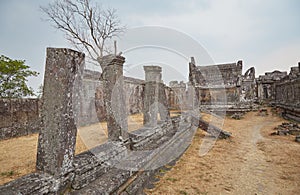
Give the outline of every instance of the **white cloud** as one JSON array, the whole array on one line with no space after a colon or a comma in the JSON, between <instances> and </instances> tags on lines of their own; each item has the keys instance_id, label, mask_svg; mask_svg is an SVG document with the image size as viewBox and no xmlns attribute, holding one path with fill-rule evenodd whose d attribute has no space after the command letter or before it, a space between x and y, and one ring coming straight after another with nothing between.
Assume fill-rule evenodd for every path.
<instances>
[{"instance_id":1,"label":"white cloud","mask_svg":"<svg viewBox=\"0 0 300 195\"><path fill-rule=\"evenodd\" d=\"M275 70L286 71L290 72L289 71L291 66L297 66L300 61L300 38L297 42L286 45L280 48L275 48L271 51L265 56L263 56L255 61L254 64L256 64L256 69L258 70L257 74L261 75L265 73L266 72L271 72Z\"/></svg>"},{"instance_id":2,"label":"white cloud","mask_svg":"<svg viewBox=\"0 0 300 195\"><path fill-rule=\"evenodd\" d=\"M273 50L279 50L282 56L287 56L284 58L280 58L281 62L286 66L295 60L295 56L298 51L297 47L281 48L288 43L291 45L295 40L300 29L296 24L300 19L299 14L293 10L292 1L270 1L272 0L261 1L257 0L253 1L230 0L226 1L221 0L209 1L203 1L189 0L180 2L175 1L175 7L180 10L179 12L166 10L166 14L145 15L141 13L130 13L127 17L126 21L135 21L135 25L157 25L169 27L177 29L190 35L206 47L216 62L232 62L241 59L250 64L245 64L245 69L251 66L256 66L260 72L270 69L277 69L273 60L276 55L272 56L269 52L277 53ZM259 60L264 58L264 64ZM277 64L278 68L284 65Z\"/></svg>"},{"instance_id":3,"label":"white cloud","mask_svg":"<svg viewBox=\"0 0 300 195\"><path fill-rule=\"evenodd\" d=\"M206 9L202 9L196 5L195 1L190 1L181 9L186 9L186 12L175 13L173 12L169 15L163 17L160 15L152 15L152 16L133 13L129 17L129 21L137 20L139 24L150 25L160 25L175 28L201 38L202 37L210 37L216 39L219 44L220 45L228 49L241 46L242 45L251 38L257 36L257 31L252 27L255 25L255 21L245 14L243 10L239 8L237 1L213 1Z\"/></svg>"}]
</instances>

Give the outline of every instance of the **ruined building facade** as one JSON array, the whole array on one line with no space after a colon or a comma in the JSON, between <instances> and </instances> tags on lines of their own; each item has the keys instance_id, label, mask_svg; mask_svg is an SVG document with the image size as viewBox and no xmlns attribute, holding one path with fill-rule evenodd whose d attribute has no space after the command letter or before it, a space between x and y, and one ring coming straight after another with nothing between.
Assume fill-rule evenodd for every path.
<instances>
[{"instance_id":1,"label":"ruined building facade","mask_svg":"<svg viewBox=\"0 0 300 195\"><path fill-rule=\"evenodd\" d=\"M282 109L282 115L287 118L300 122L300 62L299 62L297 67L292 67L290 71L289 75L287 75L278 82L276 83L274 88L275 94L275 96L273 100L273 104L277 107L281 109Z\"/></svg>"},{"instance_id":2,"label":"ruined building facade","mask_svg":"<svg viewBox=\"0 0 300 195\"><path fill-rule=\"evenodd\" d=\"M214 105L217 109L221 109L223 105L227 105L227 111L230 111L230 108L252 108L253 103L270 104L282 110L282 115L292 120L300 121L300 61L296 67L291 67L290 73L278 71L268 72L255 79L255 71L254 67L249 68L243 75L242 72L243 67L241 60L236 63L222 64L207 66L197 66L193 57L189 65L189 83L193 86L195 93L194 97L200 108L202 105Z\"/></svg>"},{"instance_id":3,"label":"ruined building facade","mask_svg":"<svg viewBox=\"0 0 300 195\"><path fill-rule=\"evenodd\" d=\"M257 95L258 99L262 102L270 102L274 100L275 96L275 86L278 82L279 84L281 80L282 79L287 76L287 72L283 72L276 70L272 72L266 72L265 75L260 75L257 79Z\"/></svg>"},{"instance_id":4,"label":"ruined building facade","mask_svg":"<svg viewBox=\"0 0 300 195\"><path fill-rule=\"evenodd\" d=\"M246 72L243 76L242 71L243 65L241 60L235 63L221 64L206 66L196 66L194 58L191 58L191 62L189 64L189 83L195 88L196 98L200 105L220 104L221 105L237 105L241 102L250 102L254 101L256 95L255 74L255 70L253 67L246 71Z\"/></svg>"}]
</instances>

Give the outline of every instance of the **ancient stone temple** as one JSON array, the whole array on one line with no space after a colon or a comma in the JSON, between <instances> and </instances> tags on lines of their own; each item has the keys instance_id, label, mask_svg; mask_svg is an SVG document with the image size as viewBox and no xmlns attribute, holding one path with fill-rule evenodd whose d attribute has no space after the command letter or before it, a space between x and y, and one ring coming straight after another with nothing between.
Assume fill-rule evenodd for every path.
<instances>
[{"instance_id":1,"label":"ancient stone temple","mask_svg":"<svg viewBox=\"0 0 300 195\"><path fill-rule=\"evenodd\" d=\"M193 115L188 113L170 118L168 100L166 92L170 89L164 85L162 81L161 67L155 66L144 66L146 81L130 79L131 84L124 89L130 89L128 94L138 95L139 101L130 100L135 106L133 110L139 110L140 100L144 103L143 110L146 122L144 126L127 133L127 118L125 102L123 78L123 65L125 58L121 56L111 55L99 59L103 69L101 77L101 84L92 80L100 78L92 72L83 73L85 54L73 50L62 48L48 48L47 52L41 118L42 123L40 127L37 156L36 171L21 177L0 187L1 194L142 194L145 187L152 183L157 174L161 172L162 167L172 165L187 149L198 127L202 128L214 136L221 138L228 138L229 134L212 125L198 119ZM104 143L94 147L75 156L75 150L77 129L81 124L78 118L84 115L84 120L93 115L86 113L93 101L91 94L99 86L103 86L102 93L107 119L109 139ZM81 103L87 99L86 105ZM183 82L182 87L182 92L184 92ZM88 84L84 88L82 84ZM86 94L90 95L85 99Z\"/></svg>"},{"instance_id":2,"label":"ancient stone temple","mask_svg":"<svg viewBox=\"0 0 300 195\"><path fill-rule=\"evenodd\" d=\"M189 83L194 87L195 99L194 101L197 102L200 107L207 109L211 109L215 106L219 111L221 107L227 110L230 108L246 109L250 108L252 103L256 100L256 90L255 71L254 67L252 67L246 71L244 75L242 74L243 64L241 60L235 63L222 64L203 66L196 66L195 60L192 56L189 66Z\"/></svg>"},{"instance_id":3,"label":"ancient stone temple","mask_svg":"<svg viewBox=\"0 0 300 195\"><path fill-rule=\"evenodd\" d=\"M274 101L275 97L275 85L280 82L280 80L287 76L287 72L283 72L276 70L272 72L266 72L265 75L261 75L256 79L257 85L257 96L259 101L262 102L266 103Z\"/></svg>"},{"instance_id":4,"label":"ancient stone temple","mask_svg":"<svg viewBox=\"0 0 300 195\"><path fill-rule=\"evenodd\" d=\"M276 82L274 88L274 94L275 96L273 101L276 106L277 107L282 109L282 115L287 118L300 122L300 62L299 62L297 67L291 67L290 73L279 81Z\"/></svg>"},{"instance_id":5,"label":"ancient stone temple","mask_svg":"<svg viewBox=\"0 0 300 195\"><path fill-rule=\"evenodd\" d=\"M236 63L223 64L207 66L197 66L193 57L189 65L189 81L195 88L196 96L200 104L233 104L239 101L241 81L242 77L242 61L239 61Z\"/></svg>"}]
</instances>

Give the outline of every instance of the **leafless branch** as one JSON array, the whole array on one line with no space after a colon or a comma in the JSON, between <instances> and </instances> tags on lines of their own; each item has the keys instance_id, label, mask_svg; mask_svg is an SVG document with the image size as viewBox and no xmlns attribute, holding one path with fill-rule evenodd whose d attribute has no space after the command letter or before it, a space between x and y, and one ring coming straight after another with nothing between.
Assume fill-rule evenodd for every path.
<instances>
[{"instance_id":1,"label":"leafless branch","mask_svg":"<svg viewBox=\"0 0 300 195\"><path fill-rule=\"evenodd\" d=\"M41 9L47 16L49 20L54 26L56 28L64 32L65 32L66 38L75 48L88 54L89 58L96 62L98 57L101 57L106 54L111 53L111 48L107 45L107 40L111 39L118 36L125 31L125 26L123 26L117 16L115 9L102 9L98 4L94 4L89 0L56 0L55 2L51 3L46 7L41 7Z\"/></svg>"}]
</instances>

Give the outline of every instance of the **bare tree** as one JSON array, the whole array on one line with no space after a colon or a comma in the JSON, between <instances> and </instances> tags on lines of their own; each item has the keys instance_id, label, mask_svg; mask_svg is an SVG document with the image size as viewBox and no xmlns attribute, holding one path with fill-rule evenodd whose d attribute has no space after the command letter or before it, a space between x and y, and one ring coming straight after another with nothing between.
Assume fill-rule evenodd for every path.
<instances>
[{"instance_id":1,"label":"bare tree","mask_svg":"<svg viewBox=\"0 0 300 195\"><path fill-rule=\"evenodd\" d=\"M110 48L106 45L108 40L112 38L120 35L125 30L125 26L122 25L116 14L116 9L102 9L102 7L97 4L92 4L91 0L57 0L54 2L49 4L48 7L41 7L42 11L45 12L49 20L53 23L55 28L59 29L66 33L66 37L69 42L78 50L86 52L91 59L95 62L99 63L97 59L103 57L103 55L110 53Z\"/></svg>"}]
</instances>

